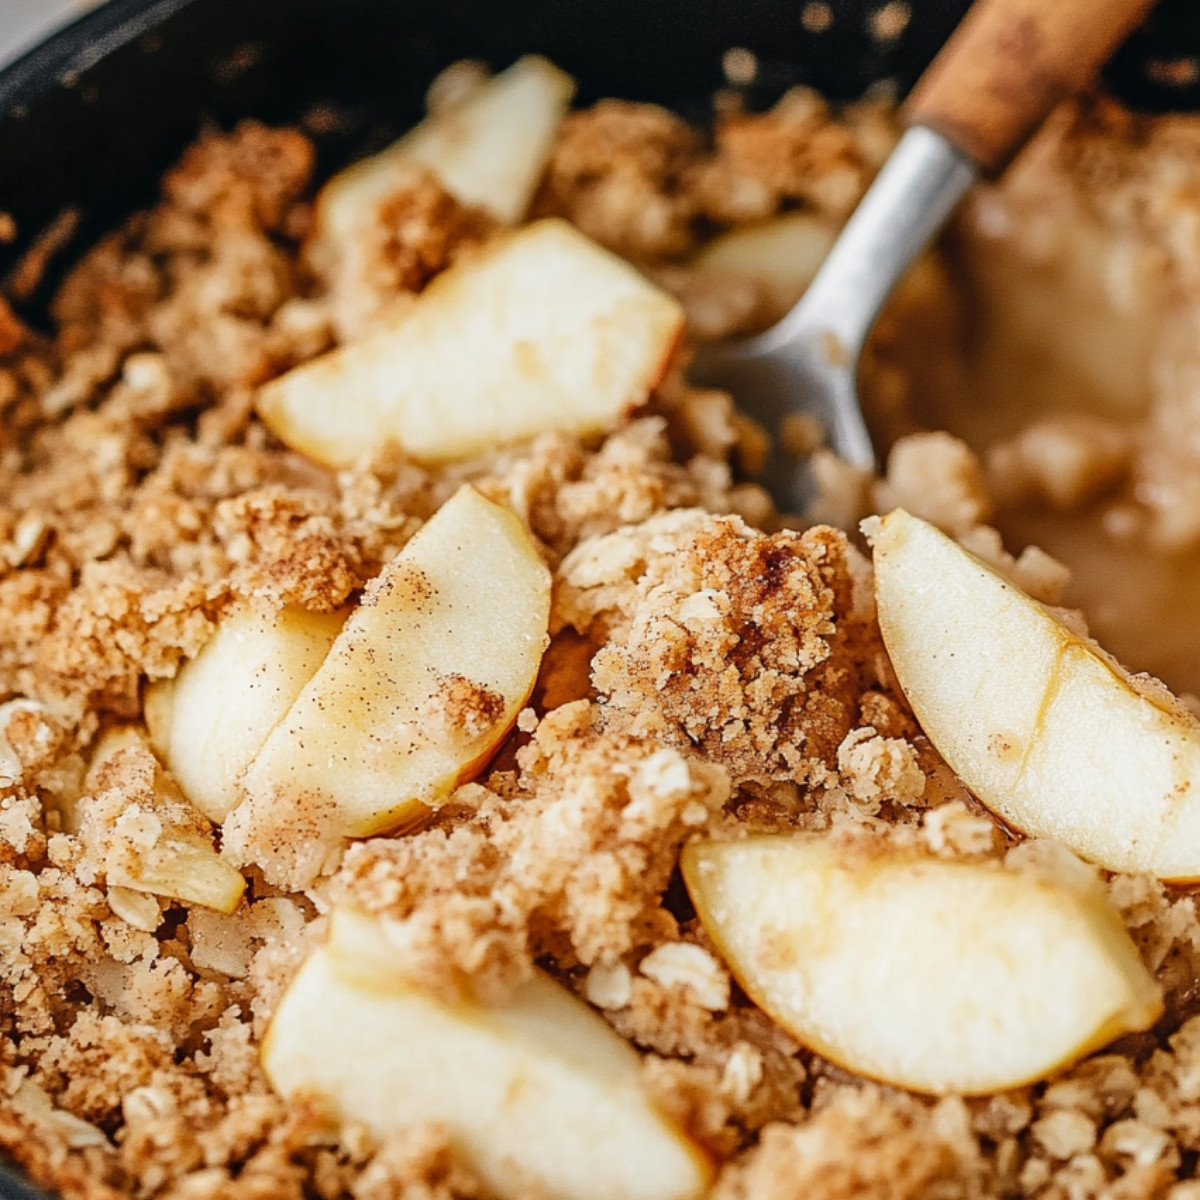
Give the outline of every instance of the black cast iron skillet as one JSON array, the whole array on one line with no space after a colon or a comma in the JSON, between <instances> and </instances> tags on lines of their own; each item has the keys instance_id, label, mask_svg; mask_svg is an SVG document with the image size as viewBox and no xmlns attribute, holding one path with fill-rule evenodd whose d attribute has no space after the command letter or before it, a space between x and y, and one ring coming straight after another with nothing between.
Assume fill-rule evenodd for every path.
<instances>
[{"instance_id":1,"label":"black cast iron skillet","mask_svg":"<svg viewBox=\"0 0 1200 1200\"><path fill-rule=\"evenodd\" d=\"M703 122L713 90L723 84L722 53L737 45L755 51L761 67L747 98L755 106L767 105L792 84L808 84L838 98L855 98L876 80L894 80L901 93L916 79L965 10L968 0L909 0L911 19L901 36L884 42L870 36L870 17L885 0L830 0L823 6L833 19L822 33L809 0L109 0L0 73L0 210L15 216L20 237L0 252L2 276L34 237L66 207L76 208L83 219L61 262L154 197L158 176L207 121L227 126L244 115L281 123L298 123L319 104L339 114L338 131L317 138L321 174L386 144L419 117L423 93L436 72L459 57L477 57L499 68L526 51L546 54L579 79L581 104L608 95L660 102ZM1200 6L1193 0L1165 0L1145 28L1133 37L1107 70L1109 86L1136 107L1200 108L1200 72L1189 69L1187 55L1200 49ZM0 1199L31 1200L39 1195L0 1163ZM30 306L35 321L43 293Z\"/></svg>"},{"instance_id":2,"label":"black cast iron skillet","mask_svg":"<svg viewBox=\"0 0 1200 1200\"><path fill-rule=\"evenodd\" d=\"M762 66L749 100L765 105L794 83L810 84L832 96L854 98L879 79L893 79L902 91L919 75L964 11L969 0L907 0L912 16L901 36L884 42L870 36L870 17L885 0L880 0L614 0L112 0L39 46L0 75L0 209L16 217L21 238L0 251L1 275L32 237L68 205L83 215L73 248L80 249L134 208L152 201L157 177L207 119L226 125L247 114L272 122L295 122L319 104L331 105L343 119L338 132L318 138L322 172L385 144L419 116L422 93L435 72L458 57L479 57L498 67L531 50L548 55L581 80L580 103L608 95L662 102L698 119L708 113L708 97L723 81L720 57L733 45L756 52ZM1200 7L1191 0L1166 0L1145 30L1134 37L1109 70L1113 89L1139 107L1200 107L1200 77L1177 68L1174 88L1154 83L1200 45ZM833 16L825 32L811 32L801 15L822 7Z\"/></svg>"}]
</instances>

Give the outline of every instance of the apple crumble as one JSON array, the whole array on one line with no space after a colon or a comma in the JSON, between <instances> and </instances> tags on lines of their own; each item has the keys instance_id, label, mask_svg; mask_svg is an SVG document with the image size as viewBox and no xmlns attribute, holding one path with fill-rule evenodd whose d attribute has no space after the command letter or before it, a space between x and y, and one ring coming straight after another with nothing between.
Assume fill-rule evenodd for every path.
<instances>
[{"instance_id":1,"label":"apple crumble","mask_svg":"<svg viewBox=\"0 0 1200 1200\"><path fill-rule=\"evenodd\" d=\"M779 514L754 478L765 436L724 394L687 384L692 345L764 326L793 302L896 139L894 113L882 102L834 109L800 89L761 115L725 108L710 140L665 109L611 99L570 112L573 81L542 59L524 59L496 77L460 63L430 90L431 115L398 144L316 188L306 135L253 122L204 133L163 180L159 203L104 239L66 274L45 336L0 303L0 1150L68 1200L470 1200L700 1200L1200 1198L1200 912L1200 722L1158 682L1126 671L1090 640L1067 567L1034 545L1011 555L1001 535L1054 518L1114 539L1143 538L1186 579L1200 535L1190 475L1200 121L1132 116L1100 97L1063 109L1003 183L978 191L950 246L920 262L877 327L863 370L874 422L891 447L883 479L853 481L804 421L786 433L823 488L813 514ZM941 411L981 380L1002 391L1000 360L1067 392L1047 415L954 425ZM1083 312L1076 342L1047 340L1038 312ZM968 294L997 336L981 350L964 316ZM1112 363L1090 357L1111 331Z\"/></svg>"}]
</instances>

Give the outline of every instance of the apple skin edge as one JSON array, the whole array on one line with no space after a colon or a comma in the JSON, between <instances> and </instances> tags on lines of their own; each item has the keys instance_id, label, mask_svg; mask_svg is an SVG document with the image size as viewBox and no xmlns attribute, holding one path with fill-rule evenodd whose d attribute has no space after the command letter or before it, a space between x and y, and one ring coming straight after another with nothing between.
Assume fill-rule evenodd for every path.
<instances>
[{"instance_id":1,"label":"apple skin edge","mask_svg":"<svg viewBox=\"0 0 1200 1200\"><path fill-rule=\"evenodd\" d=\"M868 850L835 833L756 835L733 843L695 841L685 848L681 864L684 880L703 927L747 996L796 1040L848 1072L894 1087L931 1095L988 1095L1044 1079L1127 1033L1149 1028L1163 1012L1161 992L1143 964L1116 911L1097 885L1083 893L996 866L949 863L928 854L884 845ZM906 1024L905 1046L886 1069L872 1039L835 1031L852 998L820 940L831 933L856 955L854 995L880 990L865 1013L881 1020L879 1007L899 1003L899 1012L911 1011L913 980L906 961L896 962L896 940L879 945L874 931L889 918L874 895L875 915L865 930L855 907L889 873L893 881L887 889L903 913L914 904L925 913L930 879L953 886L955 876L989 882L985 892L970 884L965 893L1017 900L1029 908L1023 919L1045 916L1041 939L1052 929L1080 931L1074 954L1056 961L1053 984L1064 987L1063 1000L1085 1022L1078 1035L1060 1028L1032 1054L1011 1055L1012 1038L1004 1037L996 1055L966 1066L956 1054L932 1070L929 1064L946 1053L948 1012L923 1029ZM827 886L836 874L861 881L863 893L850 901L850 925L843 916L819 921L819 930L788 917L795 904L819 913L847 889ZM751 903L740 915L723 904L721 891L739 871L748 888L770 888L771 900ZM1005 1012L1010 1015L1046 982L1044 969L1032 963L1032 973L1016 976ZM979 916L950 902L948 944L962 943ZM1004 977L1010 957L991 946L977 965L979 971ZM926 883L906 898L897 894L895 882L924 872ZM967 1030L972 1050L989 1028L972 1006L975 1027ZM963 984L957 959L945 981L950 989ZM794 967L807 955L806 968L797 978ZM966 994L978 994L974 971ZM829 995L840 996L835 1010L829 1010ZM941 969L927 954L924 968ZM965 1036L961 1030L951 1035L951 1044ZM772 920L771 903L781 905ZM1103 992L1089 990L1100 980Z\"/></svg>"},{"instance_id":2,"label":"apple skin edge","mask_svg":"<svg viewBox=\"0 0 1200 1200\"><path fill-rule=\"evenodd\" d=\"M434 809L418 800L407 800L379 816L377 821L365 823L349 835L354 838L364 838L379 835L399 835L419 832L433 816ZM527 702L533 690L532 684L520 701L510 722L496 730L496 742L485 749L475 758L466 764L447 781L434 788L439 796L448 795L457 788L476 779L500 752L516 724L517 717Z\"/></svg>"},{"instance_id":3,"label":"apple skin edge","mask_svg":"<svg viewBox=\"0 0 1200 1200\"><path fill-rule=\"evenodd\" d=\"M1003 824L1022 833L1057 840L1083 858L1111 871L1149 874L1176 884L1200 882L1200 722L1157 682L1128 674L1100 648L1065 625L1056 615L930 524L897 508L868 533L874 547L876 600L880 629L899 684L924 731L956 774Z\"/></svg>"}]
</instances>

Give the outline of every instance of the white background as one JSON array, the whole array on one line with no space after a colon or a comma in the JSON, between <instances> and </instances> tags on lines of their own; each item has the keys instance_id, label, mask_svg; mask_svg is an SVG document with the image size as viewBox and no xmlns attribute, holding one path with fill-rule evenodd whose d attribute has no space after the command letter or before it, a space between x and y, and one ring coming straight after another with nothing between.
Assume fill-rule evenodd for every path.
<instances>
[{"instance_id":1,"label":"white background","mask_svg":"<svg viewBox=\"0 0 1200 1200\"><path fill-rule=\"evenodd\" d=\"M89 7L96 0L0 0L0 62L7 61L36 42L46 33Z\"/></svg>"}]
</instances>

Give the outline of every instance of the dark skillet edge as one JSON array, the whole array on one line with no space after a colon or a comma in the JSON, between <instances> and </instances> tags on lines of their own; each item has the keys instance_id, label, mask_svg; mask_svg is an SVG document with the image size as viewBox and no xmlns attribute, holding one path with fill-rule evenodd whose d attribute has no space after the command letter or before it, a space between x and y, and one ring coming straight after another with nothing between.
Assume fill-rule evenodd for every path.
<instances>
[{"instance_id":1,"label":"dark skillet edge","mask_svg":"<svg viewBox=\"0 0 1200 1200\"><path fill-rule=\"evenodd\" d=\"M17 1174L15 1169L0 1161L0 1197L4 1200L53 1200L49 1193L34 1188L28 1184Z\"/></svg>"},{"instance_id":2,"label":"dark skillet edge","mask_svg":"<svg viewBox=\"0 0 1200 1200\"><path fill-rule=\"evenodd\" d=\"M797 82L847 100L862 94L872 81L888 78L901 90L917 76L953 26L968 0L937 0L897 38L881 44L866 33L866 19L878 0L834 0L840 17L828 34L806 32L798 18L801 0L657 0L639 5L603 0L343 0L118 0L111 1L61 29L0 73L0 208L17 218L18 243L0 248L0 277L10 270L35 234L49 225L65 205L82 209L83 222L58 262L68 261L132 211L153 201L155 181L206 121L229 128L240 115L293 124L307 110L328 100L353 118L341 133L318 137L318 175L380 147L418 117L424 88L437 70L458 57L478 57L500 68L525 51L547 53L580 79L580 103L612 95L667 104L691 119L705 119L712 90L722 84L721 53L744 44L759 56L760 78L746 93L752 107L764 107ZM262 53L248 68L222 76L223 65L235 50L249 46ZM43 313L48 287L32 308Z\"/></svg>"},{"instance_id":3,"label":"dark skillet edge","mask_svg":"<svg viewBox=\"0 0 1200 1200\"><path fill-rule=\"evenodd\" d=\"M54 81L61 82L87 70L113 50L145 34L193 0L111 0L104 4L60 26L0 71L0 113L7 114L28 103Z\"/></svg>"}]
</instances>

